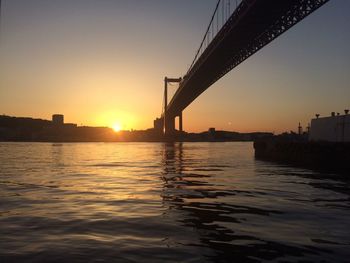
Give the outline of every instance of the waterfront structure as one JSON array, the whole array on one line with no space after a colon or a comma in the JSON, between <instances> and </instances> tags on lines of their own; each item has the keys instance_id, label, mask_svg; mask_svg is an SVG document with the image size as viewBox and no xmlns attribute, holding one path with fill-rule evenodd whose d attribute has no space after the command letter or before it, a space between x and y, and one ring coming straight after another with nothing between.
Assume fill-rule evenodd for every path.
<instances>
[{"instance_id":1,"label":"waterfront structure","mask_svg":"<svg viewBox=\"0 0 350 263\"><path fill-rule=\"evenodd\" d=\"M64 124L64 115L60 114L53 114L52 117L52 123L55 125L60 126Z\"/></svg>"},{"instance_id":2,"label":"waterfront structure","mask_svg":"<svg viewBox=\"0 0 350 263\"><path fill-rule=\"evenodd\" d=\"M164 125L162 119L158 118L157 117L154 121L154 129L157 131L162 132L164 128Z\"/></svg>"},{"instance_id":3,"label":"waterfront structure","mask_svg":"<svg viewBox=\"0 0 350 263\"><path fill-rule=\"evenodd\" d=\"M310 141L317 141L340 142L350 142L350 115L348 114L348 110L345 110L345 115L336 114L332 112L331 116L325 117L319 117L319 115L315 118L311 120L311 124L309 138Z\"/></svg>"}]
</instances>

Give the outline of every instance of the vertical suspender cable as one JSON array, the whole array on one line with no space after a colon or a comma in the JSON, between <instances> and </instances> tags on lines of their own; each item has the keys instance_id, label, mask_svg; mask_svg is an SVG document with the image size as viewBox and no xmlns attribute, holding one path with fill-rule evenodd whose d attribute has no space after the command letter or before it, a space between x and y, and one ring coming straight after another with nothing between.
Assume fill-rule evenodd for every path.
<instances>
[{"instance_id":1,"label":"vertical suspender cable","mask_svg":"<svg viewBox=\"0 0 350 263\"><path fill-rule=\"evenodd\" d=\"M216 16L217 20L216 18L217 28L217 34L219 30L219 12L216 12ZM0 1L1 1L2 0L0 0ZM219 0L219 1L220 1L221 0Z\"/></svg>"},{"instance_id":2,"label":"vertical suspender cable","mask_svg":"<svg viewBox=\"0 0 350 263\"><path fill-rule=\"evenodd\" d=\"M225 2L224 4L225 0L222 0L222 27L224 24L224 15L225 11L224 8Z\"/></svg>"},{"instance_id":3,"label":"vertical suspender cable","mask_svg":"<svg viewBox=\"0 0 350 263\"><path fill-rule=\"evenodd\" d=\"M229 0L228 3L228 15L229 13L228 17L230 17L231 13L231 0Z\"/></svg>"},{"instance_id":4,"label":"vertical suspender cable","mask_svg":"<svg viewBox=\"0 0 350 263\"><path fill-rule=\"evenodd\" d=\"M199 49L198 49L194 58L189 69L188 70L186 74L191 70L193 66L196 61L201 50L206 41L207 38L210 33L210 28L214 20L216 12L218 11L219 3L220 5L220 0L218 0L218 1L215 8L214 12L211 18L210 22L208 26L205 34L200 45Z\"/></svg>"},{"instance_id":5,"label":"vertical suspender cable","mask_svg":"<svg viewBox=\"0 0 350 263\"><path fill-rule=\"evenodd\" d=\"M211 31L212 34L212 40L214 37L214 22L213 20L211 28L213 29L211 30L212 32Z\"/></svg>"}]
</instances>

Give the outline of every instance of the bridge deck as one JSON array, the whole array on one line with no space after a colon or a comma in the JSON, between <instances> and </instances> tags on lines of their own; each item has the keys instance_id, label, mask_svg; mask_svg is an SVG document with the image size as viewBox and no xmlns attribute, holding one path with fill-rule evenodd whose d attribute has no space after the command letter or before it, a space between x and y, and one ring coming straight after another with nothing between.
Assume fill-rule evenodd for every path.
<instances>
[{"instance_id":1,"label":"bridge deck","mask_svg":"<svg viewBox=\"0 0 350 263\"><path fill-rule=\"evenodd\" d=\"M311 1L305 0L244 0L237 8L229 19L203 53L199 58L180 84L179 88L168 105L166 113L167 117L173 117L177 116L193 101L203 92L224 75L267 44L321 6L329 0L315 0Z\"/></svg>"}]
</instances>

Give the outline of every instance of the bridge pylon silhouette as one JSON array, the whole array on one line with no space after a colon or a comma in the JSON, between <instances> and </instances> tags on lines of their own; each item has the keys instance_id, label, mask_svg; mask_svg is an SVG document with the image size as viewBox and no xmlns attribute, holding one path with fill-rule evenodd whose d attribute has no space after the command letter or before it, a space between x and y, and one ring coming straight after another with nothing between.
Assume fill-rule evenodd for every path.
<instances>
[{"instance_id":1,"label":"bridge pylon silhouette","mask_svg":"<svg viewBox=\"0 0 350 263\"><path fill-rule=\"evenodd\" d=\"M154 128L161 132L167 136L171 136L175 134L176 133L176 129L175 120L177 116L179 119L179 132L182 132L183 130L182 111L179 112L175 114L171 114L167 113L168 101L168 85L171 83L181 83L182 79L181 77L177 78L171 78L165 77L164 80L164 93L162 115L160 119L158 117L154 122Z\"/></svg>"}]
</instances>

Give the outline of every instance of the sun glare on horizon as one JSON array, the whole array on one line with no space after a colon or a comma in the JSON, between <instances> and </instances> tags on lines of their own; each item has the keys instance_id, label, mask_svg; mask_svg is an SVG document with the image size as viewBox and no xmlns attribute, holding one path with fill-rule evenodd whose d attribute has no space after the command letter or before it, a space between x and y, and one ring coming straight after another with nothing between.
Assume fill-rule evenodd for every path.
<instances>
[{"instance_id":1,"label":"sun glare on horizon","mask_svg":"<svg viewBox=\"0 0 350 263\"><path fill-rule=\"evenodd\" d=\"M116 132L117 132L121 131L121 127L120 123L115 123L112 127L112 129Z\"/></svg>"}]
</instances>

